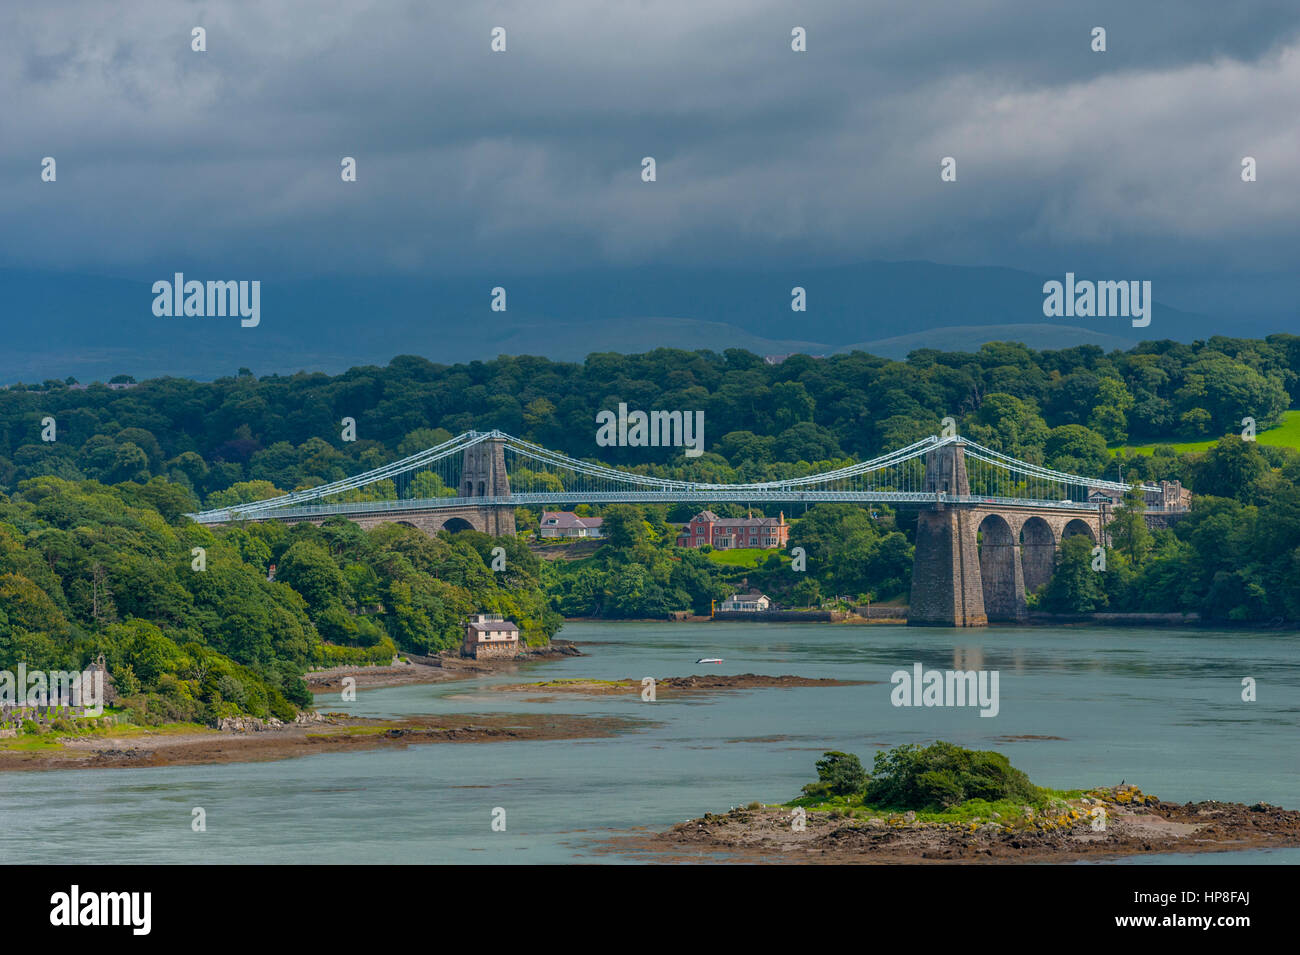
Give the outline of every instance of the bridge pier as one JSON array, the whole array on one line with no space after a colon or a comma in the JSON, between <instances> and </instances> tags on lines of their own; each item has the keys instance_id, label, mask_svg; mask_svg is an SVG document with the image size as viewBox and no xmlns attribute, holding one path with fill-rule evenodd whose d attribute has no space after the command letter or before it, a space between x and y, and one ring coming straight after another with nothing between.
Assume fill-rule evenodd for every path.
<instances>
[{"instance_id":1,"label":"bridge pier","mask_svg":"<svg viewBox=\"0 0 1300 955\"><path fill-rule=\"evenodd\" d=\"M975 521L966 509L940 506L934 509L924 509L919 511L908 624L915 626L976 627L987 625Z\"/></svg>"},{"instance_id":2,"label":"bridge pier","mask_svg":"<svg viewBox=\"0 0 1300 955\"><path fill-rule=\"evenodd\" d=\"M987 625L977 537L978 523L967 510L943 505L939 494L969 496L970 490L962 443L955 442L927 452L924 491L936 494L936 505L919 511L908 624L922 626L974 627Z\"/></svg>"}]
</instances>

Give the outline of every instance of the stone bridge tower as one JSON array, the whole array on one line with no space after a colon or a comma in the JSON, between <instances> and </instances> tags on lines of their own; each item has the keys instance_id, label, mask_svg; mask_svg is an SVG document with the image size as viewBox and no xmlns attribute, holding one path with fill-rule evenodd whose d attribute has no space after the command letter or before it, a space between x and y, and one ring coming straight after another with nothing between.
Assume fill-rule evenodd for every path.
<instances>
[{"instance_id":1,"label":"stone bridge tower","mask_svg":"<svg viewBox=\"0 0 1300 955\"><path fill-rule=\"evenodd\" d=\"M938 494L968 496L970 492L962 442L958 441L941 446L927 453L924 490L936 496L936 503L922 507L918 515L912 586L908 624L957 627L982 626L987 624L980 570L977 530L978 519L966 508L938 501Z\"/></svg>"},{"instance_id":2,"label":"stone bridge tower","mask_svg":"<svg viewBox=\"0 0 1300 955\"><path fill-rule=\"evenodd\" d=\"M511 494L504 454L504 438L492 437L469 447L463 453L462 470L458 493L459 498L508 498ZM514 535L516 531L513 504L484 504L478 511L485 532L494 536Z\"/></svg>"}]
</instances>

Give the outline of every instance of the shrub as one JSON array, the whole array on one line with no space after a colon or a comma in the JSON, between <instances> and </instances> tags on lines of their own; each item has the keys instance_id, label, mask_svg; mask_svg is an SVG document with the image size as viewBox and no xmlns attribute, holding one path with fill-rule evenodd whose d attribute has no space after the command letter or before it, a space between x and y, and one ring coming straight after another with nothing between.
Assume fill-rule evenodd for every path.
<instances>
[{"instance_id":1,"label":"shrub","mask_svg":"<svg viewBox=\"0 0 1300 955\"><path fill-rule=\"evenodd\" d=\"M866 799L870 804L905 809L943 810L972 799L982 799L987 801L1014 800L1034 804L1043 802L1044 794L1023 772L1012 767L1004 755L990 751L972 751L944 741L937 741L924 749L910 744L876 754L871 778L866 790Z\"/></svg>"},{"instance_id":2,"label":"shrub","mask_svg":"<svg viewBox=\"0 0 1300 955\"><path fill-rule=\"evenodd\" d=\"M855 755L836 751L828 751L816 764L820 784L828 794L838 796L848 796L861 792L867 784L868 778L859 758Z\"/></svg>"}]
</instances>

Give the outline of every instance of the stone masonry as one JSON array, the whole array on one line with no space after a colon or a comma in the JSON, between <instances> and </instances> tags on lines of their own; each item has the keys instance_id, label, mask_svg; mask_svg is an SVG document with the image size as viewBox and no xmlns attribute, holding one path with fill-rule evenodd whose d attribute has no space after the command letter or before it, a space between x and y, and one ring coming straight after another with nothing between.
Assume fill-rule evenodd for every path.
<instances>
[{"instance_id":1,"label":"stone masonry","mask_svg":"<svg viewBox=\"0 0 1300 955\"><path fill-rule=\"evenodd\" d=\"M958 627L985 626L990 620L1016 622L1027 619L1026 595L1046 583L1053 574L1056 550L1063 537L1085 533L1094 543L1103 540L1105 512L1080 510L1066 506L1040 505L1021 507L940 501L938 495L970 496L962 442L953 442L927 454L925 490L936 495L935 503L922 508L918 515L909 625Z\"/></svg>"}]
</instances>

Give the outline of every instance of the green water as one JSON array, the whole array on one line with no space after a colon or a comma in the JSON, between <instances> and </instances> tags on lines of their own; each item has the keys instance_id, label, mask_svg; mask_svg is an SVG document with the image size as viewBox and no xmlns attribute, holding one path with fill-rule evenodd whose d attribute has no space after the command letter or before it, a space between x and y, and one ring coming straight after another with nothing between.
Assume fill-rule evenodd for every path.
<instances>
[{"instance_id":1,"label":"green water","mask_svg":"<svg viewBox=\"0 0 1300 955\"><path fill-rule=\"evenodd\" d=\"M611 739L453 745L443 744L315 756L269 763L151 769L0 774L0 863L76 858L89 862L512 862L621 861L596 849L612 831L662 826L754 800L784 801L814 776L813 763L826 748L857 752L866 764L879 747L944 738L969 747L999 749L1040 784L1070 789L1128 781L1167 799L1261 800L1300 809L1300 637L1290 634L1061 629L919 630L884 626L573 623L562 632L589 655L521 665L516 671L471 681L365 691L350 705L329 694L317 699L320 707L368 715L553 711L645 717L658 724ZM490 683L577 677L612 678L746 672L881 681L860 687L736 690L693 699L561 698L545 704L488 690ZM984 719L976 708L894 707L889 675L918 661L928 669L998 669L1001 711ZM1300 849L1213 857L1232 862L1300 862ZM1241 702L1242 677L1257 680L1258 702ZM191 831L192 808L206 809L207 832ZM495 807L506 809L506 831L492 831ZM722 656L723 665L695 665L700 656ZM1023 735L1061 737L1055 740L1013 741Z\"/></svg>"}]
</instances>

